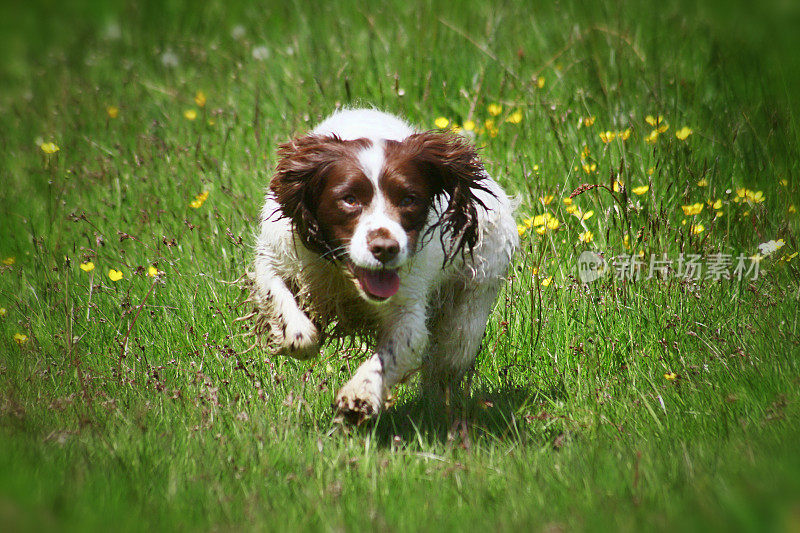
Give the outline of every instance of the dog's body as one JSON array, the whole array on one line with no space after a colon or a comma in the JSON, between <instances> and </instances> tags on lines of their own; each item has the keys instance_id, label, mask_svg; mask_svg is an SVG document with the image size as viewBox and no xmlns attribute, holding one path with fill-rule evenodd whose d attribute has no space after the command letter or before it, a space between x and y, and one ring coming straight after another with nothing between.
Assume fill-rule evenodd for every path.
<instances>
[{"instance_id":1,"label":"dog's body","mask_svg":"<svg viewBox=\"0 0 800 533\"><path fill-rule=\"evenodd\" d=\"M333 114L310 134L280 146L279 163L262 211L253 278L255 301L281 351L296 358L308 358L318 354L322 334L346 335L359 334L375 342L373 352L336 396L335 406L340 414L359 421L380 411L391 387L422 367L424 388L441 391L460 380L473 363L478 353L489 315L519 239L510 203L502 189L488 176L470 144L455 135L431 132L418 133L399 118L373 110L346 110Z\"/></svg>"}]
</instances>

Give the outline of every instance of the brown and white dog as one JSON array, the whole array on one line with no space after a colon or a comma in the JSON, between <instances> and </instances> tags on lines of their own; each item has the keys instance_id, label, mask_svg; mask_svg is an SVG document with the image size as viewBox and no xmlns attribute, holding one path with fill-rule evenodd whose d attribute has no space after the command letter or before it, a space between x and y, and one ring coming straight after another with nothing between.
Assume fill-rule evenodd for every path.
<instances>
[{"instance_id":1,"label":"brown and white dog","mask_svg":"<svg viewBox=\"0 0 800 533\"><path fill-rule=\"evenodd\" d=\"M336 395L334 407L346 419L358 422L381 411L391 387L421 368L424 388L436 394L459 382L478 354L488 317L519 239L509 199L497 183L488 176L473 146L465 138L446 132L419 132L395 116L366 108L338 111L307 134L279 146L279 160L263 207L253 275L254 301L272 339L284 353L302 360L317 355L323 335L347 336L358 335L371 341L372 353Z\"/></svg>"}]
</instances>

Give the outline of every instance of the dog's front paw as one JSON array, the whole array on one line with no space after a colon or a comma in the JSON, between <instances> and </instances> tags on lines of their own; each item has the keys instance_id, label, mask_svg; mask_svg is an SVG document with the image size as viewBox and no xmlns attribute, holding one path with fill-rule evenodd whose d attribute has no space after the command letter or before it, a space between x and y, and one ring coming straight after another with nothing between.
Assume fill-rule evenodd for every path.
<instances>
[{"instance_id":1,"label":"dog's front paw","mask_svg":"<svg viewBox=\"0 0 800 533\"><path fill-rule=\"evenodd\" d=\"M338 393L333 406L336 414L336 421L345 421L354 425L358 425L370 418L378 414L381 410L383 401L380 393L373 390L372 384L366 381L356 382L350 381Z\"/></svg>"},{"instance_id":2,"label":"dog's front paw","mask_svg":"<svg viewBox=\"0 0 800 533\"><path fill-rule=\"evenodd\" d=\"M319 342L320 335L318 330L309 319L304 316L300 319L296 319L285 325L282 332L282 340L279 351L283 354L298 359L304 360L309 359L318 355L320 347Z\"/></svg>"}]
</instances>

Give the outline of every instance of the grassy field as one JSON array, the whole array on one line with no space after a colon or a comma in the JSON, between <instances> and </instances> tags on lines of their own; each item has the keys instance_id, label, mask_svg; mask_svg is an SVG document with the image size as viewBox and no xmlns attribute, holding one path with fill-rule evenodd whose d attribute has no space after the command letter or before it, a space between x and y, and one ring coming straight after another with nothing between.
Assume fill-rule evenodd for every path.
<instances>
[{"instance_id":1,"label":"grassy field","mask_svg":"<svg viewBox=\"0 0 800 533\"><path fill-rule=\"evenodd\" d=\"M798 8L778 1L760 5L631 2L527 3L438 2L425 8L397 0L380 7L310 2L234 5L220 1L3 5L0 72L0 517L4 530L520 530L686 530L798 531L800 527L800 296L798 142ZM397 404L374 423L345 429L332 423L331 400L358 362L331 349L310 364L284 359L251 345L245 324L233 321L248 312L235 281L247 270L258 212L280 142L305 131L338 106L372 105L403 115L423 128L454 127L475 138L493 176L521 201L518 216L523 243L491 320L461 425L429 415L413 383L400 387ZM718 253L760 269L723 279L685 277L675 270L648 280L648 259L663 254L674 260L696 254L705 266ZM588 249L605 255L607 275L587 285L578 280L578 256ZM618 279L611 259L624 254L646 264L637 279ZM567 200L581 184L602 184Z\"/></svg>"}]
</instances>

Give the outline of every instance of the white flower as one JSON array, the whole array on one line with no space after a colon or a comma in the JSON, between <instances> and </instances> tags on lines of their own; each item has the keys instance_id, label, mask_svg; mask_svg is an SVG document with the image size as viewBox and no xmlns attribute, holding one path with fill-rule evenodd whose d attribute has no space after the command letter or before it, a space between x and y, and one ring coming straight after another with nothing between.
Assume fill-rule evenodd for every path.
<instances>
[{"instance_id":1,"label":"white flower","mask_svg":"<svg viewBox=\"0 0 800 533\"><path fill-rule=\"evenodd\" d=\"M778 239L777 241L773 240L768 241L764 243L759 244L758 248L762 255L766 257L783 247L785 243L783 239Z\"/></svg>"},{"instance_id":2,"label":"white flower","mask_svg":"<svg viewBox=\"0 0 800 533\"><path fill-rule=\"evenodd\" d=\"M268 59L270 55L269 49L265 46L258 46L253 48L252 53L253 58L257 60L262 61Z\"/></svg>"},{"instance_id":3,"label":"white flower","mask_svg":"<svg viewBox=\"0 0 800 533\"><path fill-rule=\"evenodd\" d=\"M167 49L161 56L162 65L169 68L173 68L179 66L179 60L176 54L169 49Z\"/></svg>"},{"instance_id":4,"label":"white flower","mask_svg":"<svg viewBox=\"0 0 800 533\"><path fill-rule=\"evenodd\" d=\"M241 25L237 25L233 27L231 31L231 35L233 39L238 40L244 37L246 32L245 28Z\"/></svg>"},{"instance_id":5,"label":"white flower","mask_svg":"<svg viewBox=\"0 0 800 533\"><path fill-rule=\"evenodd\" d=\"M122 36L121 29L118 23L114 22L109 22L106 26L103 31L103 37L107 40L112 41L119 40Z\"/></svg>"}]
</instances>

